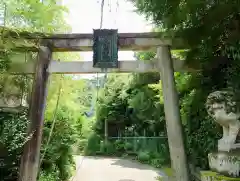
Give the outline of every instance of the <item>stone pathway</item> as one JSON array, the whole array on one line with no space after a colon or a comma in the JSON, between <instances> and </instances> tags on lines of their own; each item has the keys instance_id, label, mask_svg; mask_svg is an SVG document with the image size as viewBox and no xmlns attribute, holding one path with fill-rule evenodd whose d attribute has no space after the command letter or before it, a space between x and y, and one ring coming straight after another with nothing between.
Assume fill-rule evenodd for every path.
<instances>
[{"instance_id":1,"label":"stone pathway","mask_svg":"<svg viewBox=\"0 0 240 181\"><path fill-rule=\"evenodd\" d=\"M76 174L73 180L74 181L156 181L156 176L160 175L158 170L146 165L141 164L137 162L129 160L117 158L115 159L111 158L95 157L89 157L77 156L75 157L76 163L76 170L77 168Z\"/></svg>"}]
</instances>

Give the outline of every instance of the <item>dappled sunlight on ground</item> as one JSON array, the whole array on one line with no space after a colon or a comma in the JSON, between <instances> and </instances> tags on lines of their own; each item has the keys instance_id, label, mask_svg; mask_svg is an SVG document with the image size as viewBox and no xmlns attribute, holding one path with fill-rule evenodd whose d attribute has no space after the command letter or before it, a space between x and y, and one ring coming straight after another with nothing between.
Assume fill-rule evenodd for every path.
<instances>
[{"instance_id":1,"label":"dappled sunlight on ground","mask_svg":"<svg viewBox=\"0 0 240 181\"><path fill-rule=\"evenodd\" d=\"M77 156L75 157L76 163L76 165L77 173L75 177L74 181L156 181L156 177L160 174L159 173L158 169L153 168L149 166L141 164L137 162L129 160L117 158L90 157Z\"/></svg>"}]
</instances>

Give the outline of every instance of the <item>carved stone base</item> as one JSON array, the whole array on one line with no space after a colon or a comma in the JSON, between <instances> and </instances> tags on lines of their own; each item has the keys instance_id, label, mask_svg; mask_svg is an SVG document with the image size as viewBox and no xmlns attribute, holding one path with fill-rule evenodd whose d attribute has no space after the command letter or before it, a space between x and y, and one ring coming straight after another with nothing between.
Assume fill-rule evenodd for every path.
<instances>
[{"instance_id":1,"label":"carved stone base","mask_svg":"<svg viewBox=\"0 0 240 181\"><path fill-rule=\"evenodd\" d=\"M201 171L201 181L240 181L240 178L229 177L222 175L219 174L215 172L211 171Z\"/></svg>"},{"instance_id":2,"label":"carved stone base","mask_svg":"<svg viewBox=\"0 0 240 181\"><path fill-rule=\"evenodd\" d=\"M218 150L220 151L224 151L228 152L230 150L236 149L240 149L240 143L230 144L232 143L227 143L221 140L219 140L218 143Z\"/></svg>"},{"instance_id":3,"label":"carved stone base","mask_svg":"<svg viewBox=\"0 0 240 181\"><path fill-rule=\"evenodd\" d=\"M240 150L234 150L236 151L228 152L222 152L212 153L208 154L209 166L211 170L226 176L235 177L240 177Z\"/></svg>"}]
</instances>

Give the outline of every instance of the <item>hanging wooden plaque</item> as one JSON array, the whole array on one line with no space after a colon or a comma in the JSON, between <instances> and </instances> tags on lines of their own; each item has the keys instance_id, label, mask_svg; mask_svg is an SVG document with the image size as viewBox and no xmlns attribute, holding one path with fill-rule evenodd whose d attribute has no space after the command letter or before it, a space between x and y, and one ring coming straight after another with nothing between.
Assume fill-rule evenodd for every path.
<instances>
[{"instance_id":1,"label":"hanging wooden plaque","mask_svg":"<svg viewBox=\"0 0 240 181\"><path fill-rule=\"evenodd\" d=\"M93 67L98 68L118 68L118 30L112 29L95 29L97 30L93 30Z\"/></svg>"}]
</instances>

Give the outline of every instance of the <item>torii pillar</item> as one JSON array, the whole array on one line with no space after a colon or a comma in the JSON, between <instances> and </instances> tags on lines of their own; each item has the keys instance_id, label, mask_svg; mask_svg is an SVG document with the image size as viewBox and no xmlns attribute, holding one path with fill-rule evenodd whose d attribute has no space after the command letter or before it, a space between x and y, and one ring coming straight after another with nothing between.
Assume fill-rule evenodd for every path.
<instances>
[{"instance_id":1,"label":"torii pillar","mask_svg":"<svg viewBox=\"0 0 240 181\"><path fill-rule=\"evenodd\" d=\"M24 148L21 160L20 172L19 177L19 181L36 181L38 173L39 167L40 149L41 145L43 128L44 122L44 114L46 102L47 92L47 86L49 75L47 70L51 59L52 53L48 47L40 46L38 55L38 59L36 63L35 72L30 105L30 109L29 113L30 121L28 129L28 134L31 135L30 138L24 146Z\"/></svg>"},{"instance_id":2,"label":"torii pillar","mask_svg":"<svg viewBox=\"0 0 240 181\"><path fill-rule=\"evenodd\" d=\"M171 163L176 181L189 181L189 173L186 155L184 147L181 119L180 117L179 102L175 82L174 75L173 64L171 56L170 47L168 46L162 46L157 48L157 52L158 68L159 66L162 85L164 102L164 109L166 121L167 133L170 152L171 159Z\"/></svg>"}]
</instances>

